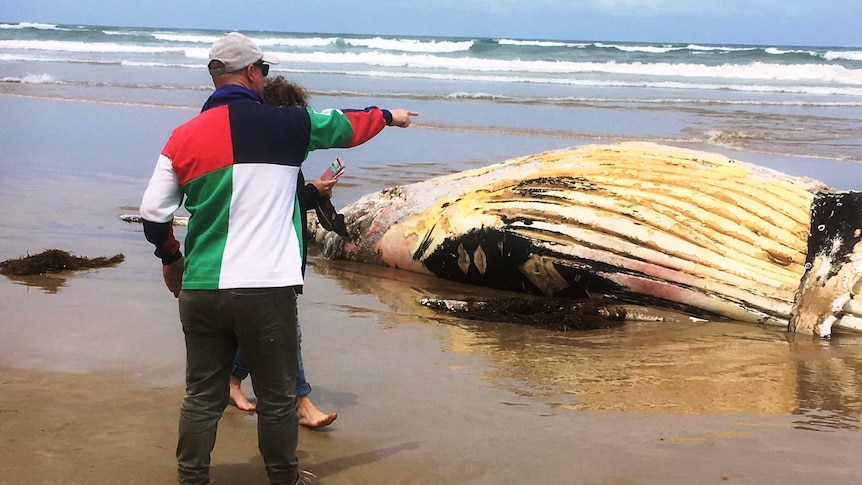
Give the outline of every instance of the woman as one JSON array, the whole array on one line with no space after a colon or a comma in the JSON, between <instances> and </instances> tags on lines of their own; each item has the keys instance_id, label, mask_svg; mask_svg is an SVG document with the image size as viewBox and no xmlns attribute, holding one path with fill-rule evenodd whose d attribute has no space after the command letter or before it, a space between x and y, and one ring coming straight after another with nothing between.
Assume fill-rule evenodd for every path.
<instances>
[{"instance_id":1,"label":"woman","mask_svg":"<svg viewBox=\"0 0 862 485\"><path fill-rule=\"evenodd\" d=\"M299 424L314 429L324 427L332 423L337 417L337 413L327 414L317 409L308 396L312 389L305 378L301 349L301 331L298 325L298 339L300 343L297 381L296 379L297 411L299 418ZM276 106L307 106L307 92L302 86L285 80L282 75L275 78L267 78L264 86L263 99L266 104ZM306 227L305 212L317 208L319 198L329 199L337 179L327 180L316 180L306 184L301 170L297 185L297 195L303 219L303 227ZM241 383L249 374L241 349L238 348L230 381L230 400L238 408L245 411L254 411L255 407L242 392ZM307 247L303 247L303 274L304 272ZM306 245L307 238L303 238L303 244Z\"/></svg>"}]
</instances>

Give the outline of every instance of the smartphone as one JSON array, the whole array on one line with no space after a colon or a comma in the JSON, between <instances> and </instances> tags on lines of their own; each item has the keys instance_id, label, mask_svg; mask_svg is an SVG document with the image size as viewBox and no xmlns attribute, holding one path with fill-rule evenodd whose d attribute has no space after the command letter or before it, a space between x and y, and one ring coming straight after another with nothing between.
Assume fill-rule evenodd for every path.
<instances>
[{"instance_id":1,"label":"smartphone","mask_svg":"<svg viewBox=\"0 0 862 485\"><path fill-rule=\"evenodd\" d=\"M338 178L345 170L345 166L341 159L337 157L321 176L320 179L323 180L330 180L334 178Z\"/></svg>"}]
</instances>

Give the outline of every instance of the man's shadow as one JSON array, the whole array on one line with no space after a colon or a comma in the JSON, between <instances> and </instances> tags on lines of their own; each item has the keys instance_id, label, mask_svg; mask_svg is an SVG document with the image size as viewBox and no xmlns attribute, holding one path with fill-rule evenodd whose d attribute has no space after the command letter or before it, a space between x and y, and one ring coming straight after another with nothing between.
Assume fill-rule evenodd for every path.
<instances>
[{"instance_id":1,"label":"man's shadow","mask_svg":"<svg viewBox=\"0 0 862 485\"><path fill-rule=\"evenodd\" d=\"M314 464L309 465L314 470L310 481L311 484L316 484L318 479L337 474L355 467L373 463L407 450L413 450L419 447L418 441L391 446L383 449L367 451ZM258 455L248 463L220 464L211 466L210 477L213 482L224 485L263 485L269 483L265 472L262 458ZM300 471L305 469L302 460L300 460Z\"/></svg>"}]
</instances>

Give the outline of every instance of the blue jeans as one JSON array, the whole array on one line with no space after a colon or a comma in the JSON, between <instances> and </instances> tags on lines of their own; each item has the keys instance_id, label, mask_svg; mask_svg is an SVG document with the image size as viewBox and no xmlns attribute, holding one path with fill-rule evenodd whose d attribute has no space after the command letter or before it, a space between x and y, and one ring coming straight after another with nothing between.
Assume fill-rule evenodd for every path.
<instances>
[{"instance_id":1,"label":"blue jeans","mask_svg":"<svg viewBox=\"0 0 862 485\"><path fill-rule=\"evenodd\" d=\"M209 485L210 456L215 444L218 422L228 403L231 359L240 344L246 351L254 390L258 400L258 445L271 484L294 484L298 475L298 460L296 456L298 429L295 388L298 363L297 350L296 292L290 287L210 290L181 290L179 297L179 312L186 343L186 393L180 412L177 449L178 477L181 485Z\"/></svg>"},{"instance_id":2,"label":"blue jeans","mask_svg":"<svg viewBox=\"0 0 862 485\"><path fill-rule=\"evenodd\" d=\"M304 372L301 350L301 327L297 319L297 333L298 347L297 351L298 359L298 369L296 381L296 397L302 397L306 396L311 393L312 388L306 380ZM249 374L249 370L242 351L238 346L235 356L232 375L243 381Z\"/></svg>"}]
</instances>

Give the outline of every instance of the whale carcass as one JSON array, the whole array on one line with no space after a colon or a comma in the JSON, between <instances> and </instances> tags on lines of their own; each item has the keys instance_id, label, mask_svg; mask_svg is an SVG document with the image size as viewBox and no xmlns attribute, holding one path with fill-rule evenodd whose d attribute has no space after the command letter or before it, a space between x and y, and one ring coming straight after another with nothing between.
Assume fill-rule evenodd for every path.
<instances>
[{"instance_id":1,"label":"whale carcass","mask_svg":"<svg viewBox=\"0 0 862 485\"><path fill-rule=\"evenodd\" d=\"M836 191L811 178L796 177L712 153L646 143L582 146L538 154L369 194L342 209L351 237L347 238L316 228L315 237L325 257L388 265L460 282L529 293L577 298L598 296L612 301L668 308L697 316L788 326L790 330L829 336L833 327L862 331L862 311L854 299L862 271L860 240L862 198L858 193Z\"/></svg>"}]
</instances>

